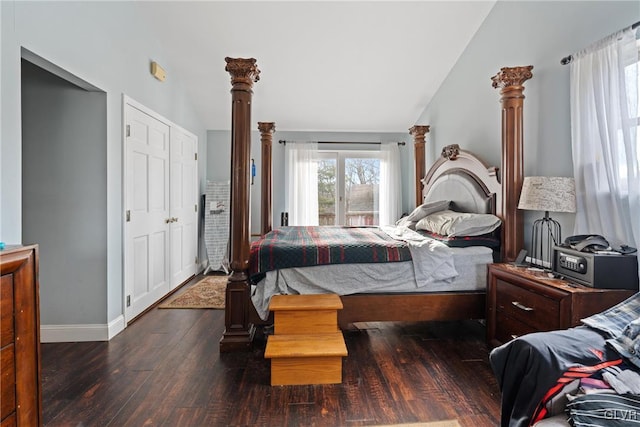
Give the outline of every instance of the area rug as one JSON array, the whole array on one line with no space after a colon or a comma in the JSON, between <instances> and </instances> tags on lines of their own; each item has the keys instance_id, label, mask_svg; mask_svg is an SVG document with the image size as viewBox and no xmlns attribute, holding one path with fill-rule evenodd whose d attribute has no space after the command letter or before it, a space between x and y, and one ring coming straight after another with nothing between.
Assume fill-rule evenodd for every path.
<instances>
[{"instance_id":1,"label":"area rug","mask_svg":"<svg viewBox=\"0 0 640 427\"><path fill-rule=\"evenodd\" d=\"M184 291L157 306L160 308L178 308L182 309L193 308L198 308L225 309L225 293L228 276L220 275L216 276L206 276L198 282L190 286Z\"/></svg>"},{"instance_id":2,"label":"area rug","mask_svg":"<svg viewBox=\"0 0 640 427\"><path fill-rule=\"evenodd\" d=\"M457 420L453 420L445 420L432 422L428 422L410 423L401 424L381 425L376 427L461 427Z\"/></svg>"}]
</instances>

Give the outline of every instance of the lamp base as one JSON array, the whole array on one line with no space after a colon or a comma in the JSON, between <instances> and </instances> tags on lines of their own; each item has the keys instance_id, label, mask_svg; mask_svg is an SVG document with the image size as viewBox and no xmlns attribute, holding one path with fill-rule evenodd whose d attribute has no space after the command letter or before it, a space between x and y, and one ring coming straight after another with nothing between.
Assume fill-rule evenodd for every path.
<instances>
[{"instance_id":1,"label":"lamp base","mask_svg":"<svg viewBox=\"0 0 640 427\"><path fill-rule=\"evenodd\" d=\"M534 221L532 229L531 242L532 247L531 256L531 265L548 270L552 269L552 265L553 247L561 241L561 227L559 223L551 218L546 210L544 218Z\"/></svg>"}]
</instances>

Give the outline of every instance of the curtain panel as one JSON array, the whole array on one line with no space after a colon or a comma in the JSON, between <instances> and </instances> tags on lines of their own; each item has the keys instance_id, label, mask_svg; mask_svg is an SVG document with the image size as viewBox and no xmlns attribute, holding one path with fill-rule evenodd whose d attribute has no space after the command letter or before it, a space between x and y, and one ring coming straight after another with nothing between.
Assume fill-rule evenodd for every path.
<instances>
[{"instance_id":1,"label":"curtain panel","mask_svg":"<svg viewBox=\"0 0 640 427\"><path fill-rule=\"evenodd\" d=\"M401 171L400 156L398 143L382 143L381 147L379 199L379 225L393 225L400 218L402 211L402 192Z\"/></svg>"},{"instance_id":2,"label":"curtain panel","mask_svg":"<svg viewBox=\"0 0 640 427\"><path fill-rule=\"evenodd\" d=\"M318 206L318 165L317 160L318 144L314 142L287 142L285 148L285 176L287 188L287 195L286 204L289 215L289 226L310 226L319 225Z\"/></svg>"},{"instance_id":3,"label":"curtain panel","mask_svg":"<svg viewBox=\"0 0 640 427\"><path fill-rule=\"evenodd\" d=\"M576 54L571 64L570 79L572 152L577 201L577 209L574 234L603 234L614 248L624 243L636 247L640 244L640 164L638 149L638 50L636 30L630 28L612 35Z\"/></svg>"}]
</instances>

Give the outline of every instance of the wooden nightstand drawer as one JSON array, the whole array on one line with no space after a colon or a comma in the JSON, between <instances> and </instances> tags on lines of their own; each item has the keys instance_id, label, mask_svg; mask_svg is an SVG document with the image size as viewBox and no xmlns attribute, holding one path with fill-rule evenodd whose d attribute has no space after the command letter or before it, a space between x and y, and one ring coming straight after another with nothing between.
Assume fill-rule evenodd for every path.
<instances>
[{"instance_id":1,"label":"wooden nightstand drawer","mask_svg":"<svg viewBox=\"0 0 640 427\"><path fill-rule=\"evenodd\" d=\"M559 301L528 290L498 279L497 281L496 308L499 312L503 312L507 316L528 325L534 330L549 330L559 327Z\"/></svg>"},{"instance_id":2,"label":"wooden nightstand drawer","mask_svg":"<svg viewBox=\"0 0 640 427\"><path fill-rule=\"evenodd\" d=\"M14 309L13 286L12 280L8 277L3 276L0 280L0 348L4 347L14 342Z\"/></svg>"},{"instance_id":3,"label":"wooden nightstand drawer","mask_svg":"<svg viewBox=\"0 0 640 427\"><path fill-rule=\"evenodd\" d=\"M608 289L596 289L573 284L564 280L552 277L546 272L519 267L504 263L489 264L488 271L487 296L487 340L491 346L497 346L517 336L532 332L562 329L579 325L581 319L602 311L620 302L635 292L630 290Z\"/></svg>"},{"instance_id":4,"label":"wooden nightstand drawer","mask_svg":"<svg viewBox=\"0 0 640 427\"><path fill-rule=\"evenodd\" d=\"M503 343L523 335L539 331L534 328L513 318L508 317L504 313L498 312L496 315L496 326L495 337L499 342Z\"/></svg>"},{"instance_id":5,"label":"wooden nightstand drawer","mask_svg":"<svg viewBox=\"0 0 640 427\"><path fill-rule=\"evenodd\" d=\"M0 420L3 420L16 410L16 396L15 392L16 388L15 377L15 359L14 346L10 345L0 350Z\"/></svg>"}]
</instances>

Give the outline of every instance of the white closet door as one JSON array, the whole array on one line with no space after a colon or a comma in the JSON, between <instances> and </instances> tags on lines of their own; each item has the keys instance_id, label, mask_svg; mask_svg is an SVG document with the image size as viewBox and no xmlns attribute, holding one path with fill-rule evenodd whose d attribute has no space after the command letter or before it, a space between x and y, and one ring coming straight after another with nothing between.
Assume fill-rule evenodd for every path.
<instances>
[{"instance_id":1,"label":"white closet door","mask_svg":"<svg viewBox=\"0 0 640 427\"><path fill-rule=\"evenodd\" d=\"M197 251L198 199L197 162L196 158L197 148L197 138L184 130L176 127L171 127L170 176L171 185L170 189L171 243L171 289L179 285L197 272Z\"/></svg>"},{"instance_id":2,"label":"white closet door","mask_svg":"<svg viewBox=\"0 0 640 427\"><path fill-rule=\"evenodd\" d=\"M128 322L170 291L170 245L169 224L170 214L169 191L169 179L170 127L166 124L130 105L125 104L125 198L125 255L124 259L125 279L125 317Z\"/></svg>"}]
</instances>

